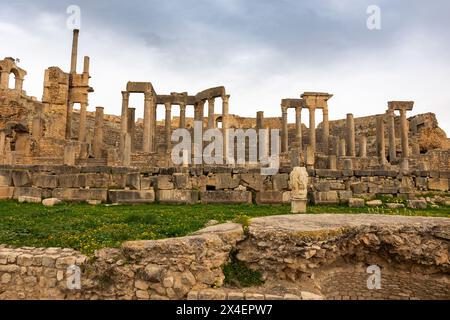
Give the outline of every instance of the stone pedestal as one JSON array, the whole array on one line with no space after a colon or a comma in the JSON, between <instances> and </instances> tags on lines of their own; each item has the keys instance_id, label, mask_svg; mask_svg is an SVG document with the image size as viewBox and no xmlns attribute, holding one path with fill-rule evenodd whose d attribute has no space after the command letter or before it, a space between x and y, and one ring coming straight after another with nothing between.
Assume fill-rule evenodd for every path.
<instances>
[{"instance_id":1,"label":"stone pedestal","mask_svg":"<svg viewBox=\"0 0 450 320\"><path fill-rule=\"evenodd\" d=\"M291 213L296 214L302 213L306 213L307 207L307 200L305 199L291 199Z\"/></svg>"}]
</instances>

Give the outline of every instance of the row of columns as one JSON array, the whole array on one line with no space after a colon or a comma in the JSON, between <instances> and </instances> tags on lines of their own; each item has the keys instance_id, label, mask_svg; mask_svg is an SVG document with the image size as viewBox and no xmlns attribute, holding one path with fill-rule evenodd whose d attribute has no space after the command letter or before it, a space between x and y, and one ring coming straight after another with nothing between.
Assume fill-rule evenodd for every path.
<instances>
[{"instance_id":1,"label":"row of columns","mask_svg":"<svg viewBox=\"0 0 450 320\"><path fill-rule=\"evenodd\" d=\"M281 131L282 139L282 152L287 152L289 148L288 129L288 107L282 105L282 133ZM316 148L316 120L315 115L316 107L306 107L309 111L309 144L315 152ZM324 148L323 152L328 155L329 137L329 112L327 107L322 108L323 114L323 132L322 139ZM301 150L303 149L302 140L302 115L301 115L303 108L301 107L295 107L296 115L296 121L295 125L296 131L296 140L297 144Z\"/></svg>"},{"instance_id":2,"label":"row of columns","mask_svg":"<svg viewBox=\"0 0 450 320\"><path fill-rule=\"evenodd\" d=\"M157 115L156 111L157 107L154 96L149 92L145 92L144 115L143 146L143 152L155 152L155 142ZM125 138L127 134L131 134L132 148L134 151L134 126L130 123L135 121L135 113L130 114L129 103L130 92L122 91L122 98L121 136L121 145L125 146ZM172 102L165 102L165 142L167 146L167 150L171 150ZM208 99L208 123L207 128L211 129L216 127L215 122L215 97ZM229 94L222 97L223 102L222 109L222 125L223 129L228 128L229 100ZM204 116L204 106L207 100L200 100L194 106L194 120L203 122ZM180 113L179 128L186 128L186 103L179 103ZM228 144L227 138L225 134L224 149Z\"/></svg>"}]
</instances>

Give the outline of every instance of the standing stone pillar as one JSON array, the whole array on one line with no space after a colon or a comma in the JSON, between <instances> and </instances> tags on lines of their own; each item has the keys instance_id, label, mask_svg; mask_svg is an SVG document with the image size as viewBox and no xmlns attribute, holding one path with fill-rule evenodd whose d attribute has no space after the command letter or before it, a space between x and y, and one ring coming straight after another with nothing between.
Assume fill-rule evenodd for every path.
<instances>
[{"instance_id":1,"label":"standing stone pillar","mask_svg":"<svg viewBox=\"0 0 450 320\"><path fill-rule=\"evenodd\" d=\"M367 156L367 139L364 135L360 137L359 142L359 156L362 158L366 158Z\"/></svg>"},{"instance_id":2,"label":"standing stone pillar","mask_svg":"<svg viewBox=\"0 0 450 320\"><path fill-rule=\"evenodd\" d=\"M82 103L81 106L80 111L79 130L79 141L82 142L86 142L86 119L87 107L87 103Z\"/></svg>"},{"instance_id":3,"label":"standing stone pillar","mask_svg":"<svg viewBox=\"0 0 450 320\"><path fill-rule=\"evenodd\" d=\"M316 108L314 107L309 107L309 143L312 148L312 150L315 154L316 148L316 131L315 112Z\"/></svg>"},{"instance_id":4,"label":"standing stone pillar","mask_svg":"<svg viewBox=\"0 0 450 320\"><path fill-rule=\"evenodd\" d=\"M63 162L64 160L64 165L70 166L74 166L76 162L76 150L75 146L74 146L70 144L64 146L64 155Z\"/></svg>"},{"instance_id":5,"label":"standing stone pillar","mask_svg":"<svg viewBox=\"0 0 450 320\"><path fill-rule=\"evenodd\" d=\"M215 114L215 98L212 98L208 99L208 127L206 128L210 129L215 128L215 117L214 112Z\"/></svg>"},{"instance_id":6,"label":"standing stone pillar","mask_svg":"<svg viewBox=\"0 0 450 320\"><path fill-rule=\"evenodd\" d=\"M385 140L385 136L384 121L383 116L378 116L377 119L377 145L378 155L380 160L380 164L385 164L386 162L385 147L386 149Z\"/></svg>"},{"instance_id":7,"label":"standing stone pillar","mask_svg":"<svg viewBox=\"0 0 450 320\"><path fill-rule=\"evenodd\" d=\"M186 128L186 104L182 103L179 107L180 107L180 117L179 128Z\"/></svg>"},{"instance_id":8,"label":"standing stone pillar","mask_svg":"<svg viewBox=\"0 0 450 320\"><path fill-rule=\"evenodd\" d=\"M262 111L258 111L260 112L257 112L256 124L258 136L258 154L260 161L266 161L268 156L269 146L269 136L267 131L262 131L265 129L264 118L264 112Z\"/></svg>"},{"instance_id":9,"label":"standing stone pillar","mask_svg":"<svg viewBox=\"0 0 450 320\"><path fill-rule=\"evenodd\" d=\"M129 108L128 111L127 122L128 120L128 126L127 130L129 134L130 132L131 144L131 149L133 153L135 150L135 113L136 109L134 108Z\"/></svg>"},{"instance_id":10,"label":"standing stone pillar","mask_svg":"<svg viewBox=\"0 0 450 320\"><path fill-rule=\"evenodd\" d=\"M222 96L222 125L223 143L223 147L224 149L223 151L224 159L225 164L227 159L228 154L229 142L229 138L227 132L228 127L229 129L229 101L230 95L224 95L226 96Z\"/></svg>"},{"instance_id":11,"label":"standing stone pillar","mask_svg":"<svg viewBox=\"0 0 450 320\"><path fill-rule=\"evenodd\" d=\"M341 157L345 157L346 155L346 141L345 139L341 139L339 143L338 156Z\"/></svg>"},{"instance_id":12,"label":"standing stone pillar","mask_svg":"<svg viewBox=\"0 0 450 320\"><path fill-rule=\"evenodd\" d=\"M332 170L336 170L337 168L337 157L334 155L330 155L328 158L329 162L328 160L328 169Z\"/></svg>"},{"instance_id":13,"label":"standing stone pillar","mask_svg":"<svg viewBox=\"0 0 450 320\"><path fill-rule=\"evenodd\" d=\"M152 95L150 92L144 92L144 111L143 146L143 152L149 153L154 151L154 139L156 123L155 122L155 115L153 112L154 107L154 103ZM127 129L128 127L128 120L127 122Z\"/></svg>"},{"instance_id":14,"label":"standing stone pillar","mask_svg":"<svg viewBox=\"0 0 450 320\"><path fill-rule=\"evenodd\" d=\"M346 128L347 132L347 142L346 140L347 146L347 155L353 157L357 156L356 155L355 140L355 129L354 118L353 114L347 114Z\"/></svg>"},{"instance_id":15,"label":"standing stone pillar","mask_svg":"<svg viewBox=\"0 0 450 320\"><path fill-rule=\"evenodd\" d=\"M323 110L323 132L322 139L323 147L323 151L327 156L329 153L329 114L328 107L324 107Z\"/></svg>"},{"instance_id":16,"label":"standing stone pillar","mask_svg":"<svg viewBox=\"0 0 450 320\"><path fill-rule=\"evenodd\" d=\"M131 164L131 137L129 133L125 133L124 138L124 145L122 157L122 166L127 167L129 167Z\"/></svg>"},{"instance_id":17,"label":"standing stone pillar","mask_svg":"<svg viewBox=\"0 0 450 320\"><path fill-rule=\"evenodd\" d=\"M171 124L172 120L171 111L172 106L170 102L169 103L165 103L165 140L166 146L168 153L171 149Z\"/></svg>"},{"instance_id":18,"label":"standing stone pillar","mask_svg":"<svg viewBox=\"0 0 450 320\"><path fill-rule=\"evenodd\" d=\"M388 118L388 124L389 144L389 158L391 163L393 163L396 159L397 155L396 154L396 147L395 126L395 119L394 110L389 110L387 120Z\"/></svg>"},{"instance_id":19,"label":"standing stone pillar","mask_svg":"<svg viewBox=\"0 0 450 320\"><path fill-rule=\"evenodd\" d=\"M406 116L406 110L401 108L400 112L401 128L400 126L401 132L402 153L402 159L407 159L409 156L409 148L408 133L409 129L408 128L408 122Z\"/></svg>"},{"instance_id":20,"label":"standing stone pillar","mask_svg":"<svg viewBox=\"0 0 450 320\"><path fill-rule=\"evenodd\" d=\"M284 106L280 107L282 108L282 153L284 153L288 151L288 108Z\"/></svg>"},{"instance_id":21,"label":"standing stone pillar","mask_svg":"<svg viewBox=\"0 0 450 320\"><path fill-rule=\"evenodd\" d=\"M122 101L121 120L121 137L120 146L122 150L124 142L123 140L128 128L128 123L127 119L128 115L128 110L130 93L126 91L122 91Z\"/></svg>"},{"instance_id":22,"label":"standing stone pillar","mask_svg":"<svg viewBox=\"0 0 450 320\"><path fill-rule=\"evenodd\" d=\"M295 109L296 113L296 140L299 147L299 151L303 149L302 142L302 118L301 114L302 112L302 108L300 107L298 107Z\"/></svg>"},{"instance_id":23,"label":"standing stone pillar","mask_svg":"<svg viewBox=\"0 0 450 320\"><path fill-rule=\"evenodd\" d=\"M200 121L202 122L202 126L203 128L204 114L204 109L205 101L200 101L196 103L195 110L195 119L196 121Z\"/></svg>"},{"instance_id":24,"label":"standing stone pillar","mask_svg":"<svg viewBox=\"0 0 450 320\"><path fill-rule=\"evenodd\" d=\"M72 136L72 119L73 109L74 103L70 102L69 101L67 105L66 122L66 129L65 136L66 140L71 140Z\"/></svg>"},{"instance_id":25,"label":"standing stone pillar","mask_svg":"<svg viewBox=\"0 0 450 320\"><path fill-rule=\"evenodd\" d=\"M92 148L94 157L95 158L97 159L102 158L103 142L103 128L104 112L104 108L102 107L96 107L95 121L94 136L93 144Z\"/></svg>"},{"instance_id":26,"label":"standing stone pillar","mask_svg":"<svg viewBox=\"0 0 450 320\"><path fill-rule=\"evenodd\" d=\"M24 79L22 79L18 77L16 77L15 80L15 90L22 91L23 87L23 85Z\"/></svg>"}]
</instances>

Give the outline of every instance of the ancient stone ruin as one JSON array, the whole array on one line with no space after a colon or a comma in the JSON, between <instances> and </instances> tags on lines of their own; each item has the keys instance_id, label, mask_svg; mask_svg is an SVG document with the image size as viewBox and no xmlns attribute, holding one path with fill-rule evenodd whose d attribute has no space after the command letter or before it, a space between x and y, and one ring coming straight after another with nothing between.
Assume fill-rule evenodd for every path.
<instances>
[{"instance_id":1,"label":"ancient stone ruin","mask_svg":"<svg viewBox=\"0 0 450 320\"><path fill-rule=\"evenodd\" d=\"M149 202L210 203L224 202L245 203L252 201L252 193L257 203L290 203L289 175L293 167L306 167L309 175L308 199L315 203L346 203L349 199L363 195L389 194L413 199L416 192L430 190L449 191L450 163L449 141L432 113L417 115L408 118L415 104L411 101L389 101L385 113L359 118L349 114L345 120L329 121L329 104L333 96L327 93L305 92L298 98L281 99L281 117L265 118L263 112L258 112L255 118L244 118L229 113L230 96L224 87L211 88L193 95L186 92L159 94L151 82L128 82L122 93L122 112L120 116L105 114L104 107L98 106L94 112L88 111L90 94L95 90L89 85L90 73L90 58L85 56L82 74L77 72L78 30L74 30L70 72L66 72L58 67L51 67L45 70L44 91L41 101L26 94L23 86L27 72L19 67L12 57L0 61L0 199L28 197L25 201L39 201L43 198L57 198L68 201L96 200L123 203ZM224 163L212 166L195 164L194 155L183 155L185 160L182 165L172 163L171 154L172 149L171 132L178 128L194 131L194 121L201 121L204 129L216 128L222 132L227 129L279 129L281 134L280 168L276 174L265 176L259 174L260 162L249 161L242 165ZM135 109L129 106L129 96L136 93L144 95L144 119L135 119ZM236 143L224 135L224 149L234 154ZM156 117L157 106L165 107L165 121L159 121ZM288 109L295 109L295 125L288 123ZM303 108L309 111L309 127L305 126L302 120ZM315 118L317 109L323 112L323 122L317 126ZM186 117L186 108L194 108L194 119ZM172 105L179 105L180 115L172 116ZM216 99L222 99L221 113L216 113ZM240 141L247 146L246 159L250 160L248 143ZM14 75L16 82L10 87L9 78ZM209 107L206 117L204 113L206 101Z\"/></svg>"}]
</instances>

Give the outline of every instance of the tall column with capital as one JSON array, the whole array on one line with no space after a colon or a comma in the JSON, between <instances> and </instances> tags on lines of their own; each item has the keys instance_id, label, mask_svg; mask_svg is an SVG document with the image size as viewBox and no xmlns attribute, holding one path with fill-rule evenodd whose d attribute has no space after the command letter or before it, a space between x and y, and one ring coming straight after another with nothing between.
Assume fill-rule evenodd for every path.
<instances>
[{"instance_id":1,"label":"tall column with capital","mask_svg":"<svg viewBox=\"0 0 450 320\"><path fill-rule=\"evenodd\" d=\"M154 151L154 146L155 124L155 116L153 112L154 106L154 100L152 94L149 92L144 92L144 118L143 141L143 151L148 153Z\"/></svg>"},{"instance_id":2,"label":"tall column with capital","mask_svg":"<svg viewBox=\"0 0 450 320\"><path fill-rule=\"evenodd\" d=\"M82 142L86 142L86 123L87 103L81 103L80 113L79 128L79 141Z\"/></svg>"},{"instance_id":3,"label":"tall column with capital","mask_svg":"<svg viewBox=\"0 0 450 320\"><path fill-rule=\"evenodd\" d=\"M354 118L353 114L347 114L346 126L347 134L347 155L351 157L355 157L356 156L355 137L355 127Z\"/></svg>"},{"instance_id":4,"label":"tall column with capital","mask_svg":"<svg viewBox=\"0 0 450 320\"><path fill-rule=\"evenodd\" d=\"M171 111L172 105L169 101L168 103L165 103L165 140L167 148L167 152L171 150L171 124L172 120Z\"/></svg>"},{"instance_id":5,"label":"tall column with capital","mask_svg":"<svg viewBox=\"0 0 450 320\"><path fill-rule=\"evenodd\" d=\"M179 105L180 109L180 117L179 128L186 128L186 104L184 103L182 103Z\"/></svg>"},{"instance_id":6,"label":"tall column with capital","mask_svg":"<svg viewBox=\"0 0 450 320\"><path fill-rule=\"evenodd\" d=\"M396 147L395 126L395 117L394 110L390 110L387 112L389 139L389 158L391 163L395 161L396 159Z\"/></svg>"},{"instance_id":7,"label":"tall column with capital","mask_svg":"<svg viewBox=\"0 0 450 320\"><path fill-rule=\"evenodd\" d=\"M313 150L311 151L315 153L316 149L316 132L315 113L315 107L309 107L309 143L312 149Z\"/></svg>"},{"instance_id":8,"label":"tall column with capital","mask_svg":"<svg viewBox=\"0 0 450 320\"><path fill-rule=\"evenodd\" d=\"M298 105L295 110L296 112L296 140L300 150L302 150L302 113L302 107L298 107Z\"/></svg>"},{"instance_id":9,"label":"tall column with capital","mask_svg":"<svg viewBox=\"0 0 450 320\"><path fill-rule=\"evenodd\" d=\"M329 112L327 107L324 107L323 110L323 130L322 141L323 147L323 151L327 156L329 153L329 130L330 132L329 125Z\"/></svg>"},{"instance_id":10,"label":"tall column with capital","mask_svg":"<svg viewBox=\"0 0 450 320\"><path fill-rule=\"evenodd\" d=\"M283 153L288 151L288 109L287 107L282 105L281 107L282 111L282 151Z\"/></svg>"},{"instance_id":11,"label":"tall column with capital","mask_svg":"<svg viewBox=\"0 0 450 320\"><path fill-rule=\"evenodd\" d=\"M121 120L121 145L123 142L124 136L127 132L128 126L128 110L130 93L126 91L122 91L122 101Z\"/></svg>"},{"instance_id":12,"label":"tall column with capital","mask_svg":"<svg viewBox=\"0 0 450 320\"><path fill-rule=\"evenodd\" d=\"M384 120L383 116L378 116L377 119L377 147L378 155L380 160L380 164L384 164L386 163L386 159L385 148L386 147L385 142L385 133Z\"/></svg>"},{"instance_id":13,"label":"tall column with capital","mask_svg":"<svg viewBox=\"0 0 450 320\"><path fill-rule=\"evenodd\" d=\"M226 163L228 149L229 147L229 138L227 132L228 127L229 129L229 101L230 95L225 95L223 96L222 97L222 127L223 141L224 143L223 148L224 148L223 152L224 158L224 162Z\"/></svg>"},{"instance_id":14,"label":"tall column with capital","mask_svg":"<svg viewBox=\"0 0 450 320\"><path fill-rule=\"evenodd\" d=\"M103 143L103 126L104 112L104 108L102 107L96 107L95 119L94 138L92 147L94 158L98 159L102 157Z\"/></svg>"},{"instance_id":15,"label":"tall column with capital","mask_svg":"<svg viewBox=\"0 0 450 320\"><path fill-rule=\"evenodd\" d=\"M135 113L136 109L134 108L129 108L128 111L128 132L130 133L131 145L131 151L134 152L135 150Z\"/></svg>"},{"instance_id":16,"label":"tall column with capital","mask_svg":"<svg viewBox=\"0 0 450 320\"><path fill-rule=\"evenodd\" d=\"M214 116L215 110L215 98L211 98L209 99L208 100L208 129L216 128L215 127L215 120Z\"/></svg>"},{"instance_id":17,"label":"tall column with capital","mask_svg":"<svg viewBox=\"0 0 450 320\"><path fill-rule=\"evenodd\" d=\"M401 127L400 125L401 133L402 153L402 158L406 160L409 156L409 145L408 132L409 134L408 122L406 116L406 109L400 109L400 115Z\"/></svg>"}]
</instances>

